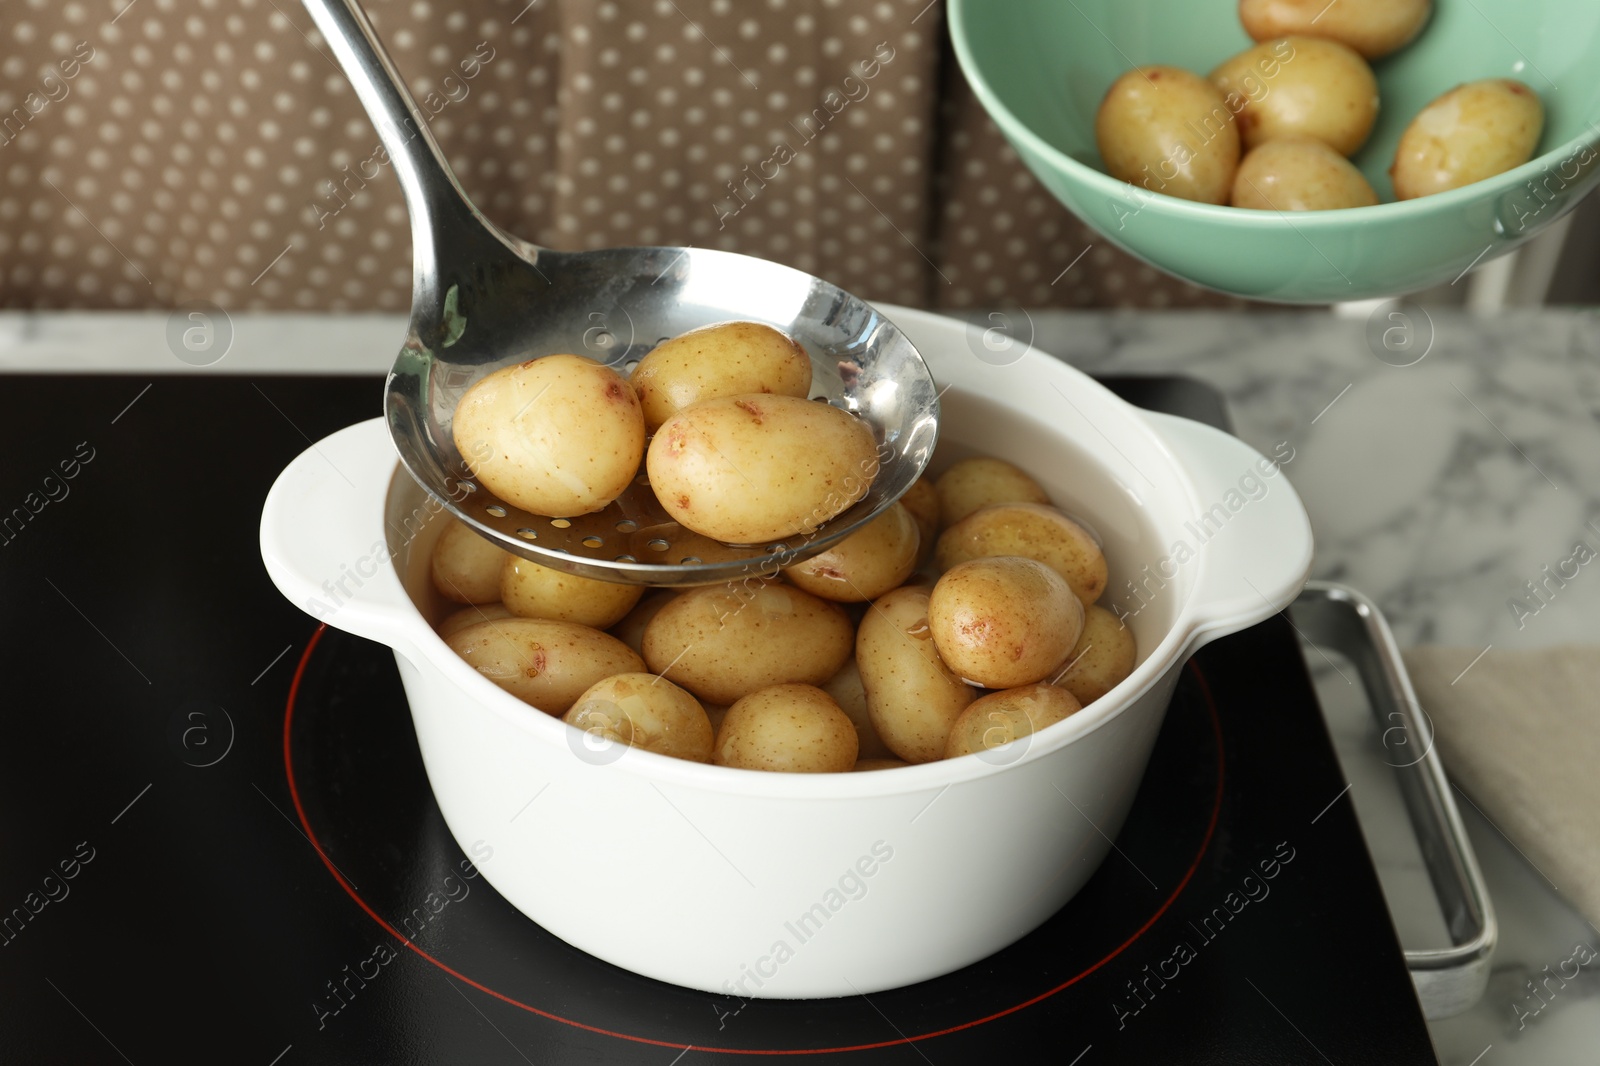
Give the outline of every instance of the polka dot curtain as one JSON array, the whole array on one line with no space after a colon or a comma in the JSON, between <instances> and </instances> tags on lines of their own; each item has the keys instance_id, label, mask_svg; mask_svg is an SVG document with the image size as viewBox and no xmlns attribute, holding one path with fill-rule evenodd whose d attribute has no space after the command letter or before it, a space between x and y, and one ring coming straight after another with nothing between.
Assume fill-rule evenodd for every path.
<instances>
[{"instance_id":1,"label":"polka dot curtain","mask_svg":"<svg viewBox=\"0 0 1600 1066\"><path fill-rule=\"evenodd\" d=\"M574 249L630 244L689 244L755 253L824 276L871 299L945 308L997 306L1199 306L1229 302L1154 273L1101 242L1035 184L973 99L949 53L938 0L368 0L366 7L467 192L498 225L545 246ZM0 307L141 308L205 299L231 310L396 311L409 307L410 251L406 211L375 132L298 0L7 0L0 28Z\"/></svg>"}]
</instances>

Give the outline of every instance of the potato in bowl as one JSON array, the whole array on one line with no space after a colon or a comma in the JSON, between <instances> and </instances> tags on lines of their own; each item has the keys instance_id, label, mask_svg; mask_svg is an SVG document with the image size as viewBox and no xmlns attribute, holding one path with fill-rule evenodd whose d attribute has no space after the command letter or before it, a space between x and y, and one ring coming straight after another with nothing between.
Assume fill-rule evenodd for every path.
<instances>
[{"instance_id":1,"label":"potato in bowl","mask_svg":"<svg viewBox=\"0 0 1600 1066\"><path fill-rule=\"evenodd\" d=\"M1341 0L1336 4L1270 0L1244 5L1253 31L1240 22L1240 0L1077 0L1069 5L1049 0L951 0L946 13L955 53L975 95L1042 186L1106 240L1172 275L1238 296L1289 303L1323 303L1389 296L1450 282L1475 263L1509 251L1551 226L1600 182L1600 96L1592 91L1594 70L1600 67L1600 23L1589 0L1478 0L1418 5L1410 0ZM1371 132L1350 162L1380 202L1366 206L1298 212L1230 209L1132 185L1107 173L1095 136L1095 116L1108 87L1131 68L1160 63L1202 75L1253 46L1252 32L1277 37L1328 31L1347 15L1400 14L1368 39L1350 33L1343 42L1370 63L1381 105ZM1457 85L1493 78L1517 78L1544 99L1548 113L1529 160L1479 182L1400 201L1389 173L1406 129L1417 116ZM1275 92L1259 68L1250 92L1268 104ZM1259 18L1263 8L1292 9L1293 18Z\"/></svg>"}]
</instances>

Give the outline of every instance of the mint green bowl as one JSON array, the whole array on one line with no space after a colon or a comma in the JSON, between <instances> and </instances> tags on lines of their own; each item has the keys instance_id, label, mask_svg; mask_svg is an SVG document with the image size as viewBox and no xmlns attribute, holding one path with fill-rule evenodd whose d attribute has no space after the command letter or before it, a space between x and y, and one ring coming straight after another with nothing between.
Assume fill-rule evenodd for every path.
<instances>
[{"instance_id":1,"label":"mint green bowl","mask_svg":"<svg viewBox=\"0 0 1600 1066\"><path fill-rule=\"evenodd\" d=\"M1063 204L1115 245L1168 273L1222 292L1268 301L1319 303L1399 294L1454 280L1472 265L1516 248L1571 209L1600 179L1600 0L1436 0L1432 20L1409 47L1375 63L1382 109L1371 139L1354 160L1385 202L1393 195L1387 172L1399 137L1413 116L1432 99L1459 83L1490 77L1518 77L1541 95L1547 114L1540 155L1520 168L1448 193L1357 209L1286 214L1199 204L1130 186L1103 173L1094 139L1094 114L1115 77L1134 65L1169 64L1203 74L1252 43L1239 25L1236 0L949 0L948 17L957 56L979 99L1034 174Z\"/></svg>"}]
</instances>

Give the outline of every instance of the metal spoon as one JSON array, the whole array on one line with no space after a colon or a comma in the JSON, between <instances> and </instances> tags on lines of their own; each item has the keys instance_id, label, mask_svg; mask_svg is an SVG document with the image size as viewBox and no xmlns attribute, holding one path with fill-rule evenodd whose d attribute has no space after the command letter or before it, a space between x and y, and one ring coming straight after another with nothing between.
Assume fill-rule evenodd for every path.
<instances>
[{"instance_id":1,"label":"metal spoon","mask_svg":"<svg viewBox=\"0 0 1600 1066\"><path fill-rule=\"evenodd\" d=\"M925 468L937 436L938 406L933 381L920 355L900 330L865 302L817 278L761 259L714 250L687 248L621 248L569 254L540 247L505 234L468 201L356 0L302 0L376 126L402 188L414 232L413 304L408 336L386 383L385 414L398 454L411 475L452 513L510 552L571 573L617 582L662 585L708 584L775 570L816 553L873 519L908 489ZM504 365L557 353L586 355L625 373L659 341L700 326L733 319L765 322L795 337L813 357L813 396L858 414L873 431L879 446L879 472L866 498L809 534L770 544L729 546L682 529L660 507L642 474L623 497L596 514L552 518L529 514L497 499L473 479L451 437L452 414L460 397L475 381Z\"/></svg>"}]
</instances>

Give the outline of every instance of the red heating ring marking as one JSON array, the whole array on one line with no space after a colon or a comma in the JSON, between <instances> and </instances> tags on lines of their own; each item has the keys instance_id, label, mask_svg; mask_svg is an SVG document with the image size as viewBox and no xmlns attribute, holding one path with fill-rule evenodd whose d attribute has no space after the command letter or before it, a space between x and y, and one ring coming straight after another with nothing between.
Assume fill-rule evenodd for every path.
<instances>
[{"instance_id":1,"label":"red heating ring marking","mask_svg":"<svg viewBox=\"0 0 1600 1066\"><path fill-rule=\"evenodd\" d=\"M1217 783L1212 812L1200 848L1174 891L1146 922L1118 947L1080 973L1029 999L989 1015L945 1028L899 1039L839 1047L799 1049L748 1049L691 1045L618 1032L563 1017L522 1002L475 981L421 949L379 915L363 899L329 859L305 813L294 777L290 740L296 702L306 667L327 626L315 630L296 668L286 706L283 742L287 781L295 811L306 834L326 868L341 887L370 918L414 953L450 976L512 1006L547 1019L587 1031L637 1043L675 1049L728 1054L763 1055L812 1055L861 1051L921 1041L980 1026L1019 1011L1051 997L1105 966L1139 940L1183 893L1209 848L1220 814L1223 796L1225 764L1221 727L1211 690L1203 673L1192 660L1189 664L1209 713L1217 745Z\"/></svg>"}]
</instances>

